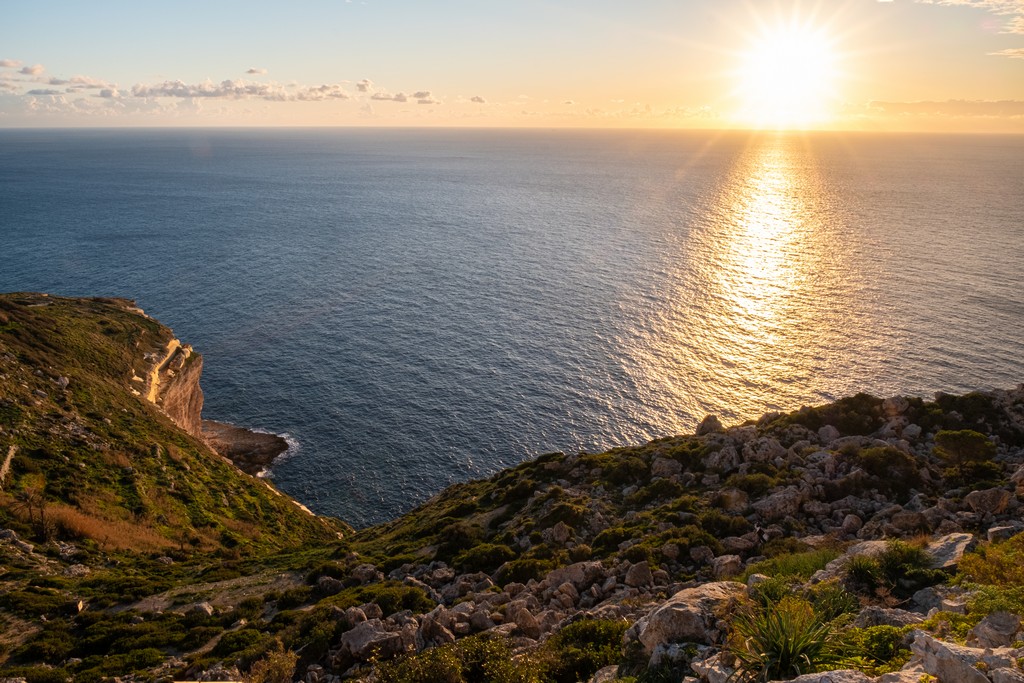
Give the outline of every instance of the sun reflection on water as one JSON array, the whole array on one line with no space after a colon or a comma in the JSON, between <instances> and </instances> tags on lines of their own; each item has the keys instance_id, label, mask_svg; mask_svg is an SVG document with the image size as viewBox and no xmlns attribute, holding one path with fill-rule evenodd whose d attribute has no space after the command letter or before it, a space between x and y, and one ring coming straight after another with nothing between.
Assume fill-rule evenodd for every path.
<instances>
[{"instance_id":1,"label":"sun reflection on water","mask_svg":"<svg viewBox=\"0 0 1024 683\"><path fill-rule=\"evenodd\" d=\"M633 357L637 385L651 387L650 402L674 422L660 427L685 432L706 414L716 413L728 421L754 417L767 410L786 409L830 398L824 394L808 395L808 387L825 385L814 378L847 372L860 353L871 353L871 349L856 349L858 336L845 333L870 317L858 292L862 268L856 255L846 248L844 229L834 210L835 194L820 181L813 156L792 137L756 137L738 157L729 176L699 213L704 217L679 243L679 253L666 256L674 262L671 292L660 292Z\"/></svg>"}]
</instances>

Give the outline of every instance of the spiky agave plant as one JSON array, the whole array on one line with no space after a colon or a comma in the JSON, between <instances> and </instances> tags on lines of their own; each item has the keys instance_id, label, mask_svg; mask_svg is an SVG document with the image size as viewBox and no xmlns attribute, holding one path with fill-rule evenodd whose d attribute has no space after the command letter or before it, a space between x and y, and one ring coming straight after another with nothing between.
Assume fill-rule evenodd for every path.
<instances>
[{"instance_id":1,"label":"spiky agave plant","mask_svg":"<svg viewBox=\"0 0 1024 683\"><path fill-rule=\"evenodd\" d=\"M811 603L801 597L787 596L776 603L752 608L739 614L733 623L730 651L738 663L737 678L747 681L766 681L791 678L807 673L828 669L842 661L834 628L815 613Z\"/></svg>"}]
</instances>

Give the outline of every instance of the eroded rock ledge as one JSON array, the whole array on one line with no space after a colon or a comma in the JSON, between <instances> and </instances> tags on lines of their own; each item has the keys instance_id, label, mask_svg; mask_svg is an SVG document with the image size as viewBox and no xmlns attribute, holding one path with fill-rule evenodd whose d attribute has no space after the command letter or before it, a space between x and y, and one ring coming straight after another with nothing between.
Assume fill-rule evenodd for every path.
<instances>
[{"instance_id":1,"label":"eroded rock ledge","mask_svg":"<svg viewBox=\"0 0 1024 683\"><path fill-rule=\"evenodd\" d=\"M203 419L202 424L202 434L207 443L220 455L230 460L241 470L251 475L257 475L266 470L276 458L287 450L288 445L285 439L275 434L256 432L234 425Z\"/></svg>"}]
</instances>

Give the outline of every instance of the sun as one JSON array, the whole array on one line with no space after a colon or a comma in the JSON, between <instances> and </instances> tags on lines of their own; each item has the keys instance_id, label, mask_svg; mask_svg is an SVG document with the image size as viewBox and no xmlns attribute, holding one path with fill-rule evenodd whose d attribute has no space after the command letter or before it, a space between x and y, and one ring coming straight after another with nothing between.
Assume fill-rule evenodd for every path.
<instances>
[{"instance_id":1,"label":"sun","mask_svg":"<svg viewBox=\"0 0 1024 683\"><path fill-rule=\"evenodd\" d=\"M807 128L827 122L832 116L830 109L836 93L837 71L837 54L834 42L822 29L796 21L763 30L746 51L741 54L736 74L737 88L736 94L740 102L737 117L741 122L761 128Z\"/></svg>"}]
</instances>

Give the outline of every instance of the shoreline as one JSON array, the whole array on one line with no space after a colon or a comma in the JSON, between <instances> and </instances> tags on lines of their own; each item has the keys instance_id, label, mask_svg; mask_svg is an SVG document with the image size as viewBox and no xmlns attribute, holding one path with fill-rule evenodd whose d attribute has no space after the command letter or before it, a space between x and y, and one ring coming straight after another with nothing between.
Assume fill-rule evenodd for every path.
<instances>
[{"instance_id":1,"label":"shoreline","mask_svg":"<svg viewBox=\"0 0 1024 683\"><path fill-rule=\"evenodd\" d=\"M242 427L213 420L202 419L202 434L208 445L221 456L229 460L242 471L253 476L260 476L266 473L273 461L288 450L289 444L284 438L276 434L255 431Z\"/></svg>"}]
</instances>

